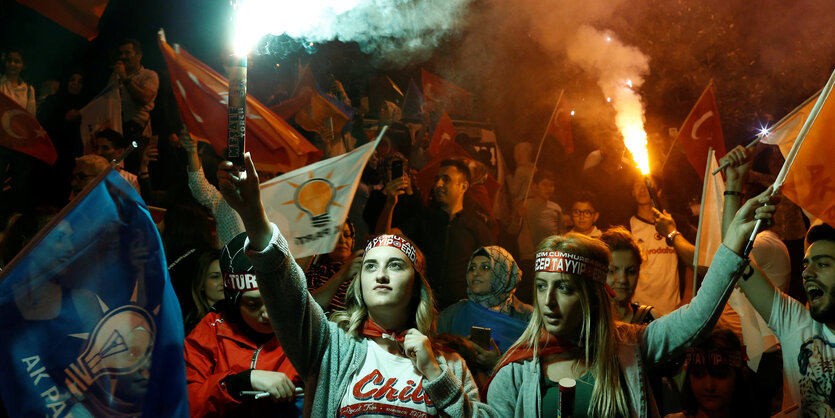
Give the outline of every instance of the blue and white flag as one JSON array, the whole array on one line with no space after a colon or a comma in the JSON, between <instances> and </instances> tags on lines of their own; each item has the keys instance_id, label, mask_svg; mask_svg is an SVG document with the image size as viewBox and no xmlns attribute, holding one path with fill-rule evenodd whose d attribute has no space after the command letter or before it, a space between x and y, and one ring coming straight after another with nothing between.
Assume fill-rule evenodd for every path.
<instances>
[{"instance_id":1,"label":"blue and white flag","mask_svg":"<svg viewBox=\"0 0 835 418\"><path fill-rule=\"evenodd\" d=\"M188 409L183 352L183 328L180 308L170 283L161 239L147 208L136 192L116 171L108 169L41 232L0 275L0 364L0 393L10 417L39 416L62 417L108 416L187 417Z\"/></svg>"}]
</instances>

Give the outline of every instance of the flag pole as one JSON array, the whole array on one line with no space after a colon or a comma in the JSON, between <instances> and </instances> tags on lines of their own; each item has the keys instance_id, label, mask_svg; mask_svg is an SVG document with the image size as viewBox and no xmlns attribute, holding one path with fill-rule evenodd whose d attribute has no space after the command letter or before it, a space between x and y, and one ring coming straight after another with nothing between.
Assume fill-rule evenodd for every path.
<instances>
[{"instance_id":1,"label":"flag pole","mask_svg":"<svg viewBox=\"0 0 835 418\"><path fill-rule=\"evenodd\" d=\"M833 71L828 81L821 92L815 104L793 144L791 149L787 155L784 163L773 185L772 196L776 191L783 184L801 146L804 140L815 121L823 105L826 101L835 83L835 71ZM754 240L763 222L760 218L756 223L753 231L744 250L743 256L747 258L753 248Z\"/></svg>"},{"instance_id":2,"label":"flag pole","mask_svg":"<svg viewBox=\"0 0 835 418\"><path fill-rule=\"evenodd\" d=\"M707 86L697 100L693 107L690 111L687 116L682 123L681 127L679 130L679 132L665 155L664 160L661 167L661 172L663 172L665 166L678 140L680 133L684 126L692 115L696 105L700 102L707 92L713 85L713 79L711 78Z\"/></svg>"},{"instance_id":3,"label":"flag pole","mask_svg":"<svg viewBox=\"0 0 835 418\"><path fill-rule=\"evenodd\" d=\"M558 97L558 99L546 126L546 129L541 139L534 162L534 170L529 178L527 185L525 194L522 202L526 202L529 194L532 183L533 178L538 162L544 142L547 137L548 133L548 129L557 111L562 98L564 93L564 88Z\"/></svg>"}]
</instances>

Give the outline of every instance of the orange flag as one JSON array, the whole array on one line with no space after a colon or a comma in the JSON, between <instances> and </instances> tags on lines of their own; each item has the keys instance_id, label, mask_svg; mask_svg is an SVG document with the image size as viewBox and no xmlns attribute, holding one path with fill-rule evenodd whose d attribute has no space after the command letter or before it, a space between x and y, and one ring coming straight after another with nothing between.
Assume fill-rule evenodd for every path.
<instances>
[{"instance_id":1,"label":"orange flag","mask_svg":"<svg viewBox=\"0 0 835 418\"><path fill-rule=\"evenodd\" d=\"M227 126L228 80L189 54L182 48L173 48L161 38L159 44L171 76L172 87L180 110L180 114L189 131L200 137L207 138L216 152L221 155L226 147L227 135ZM259 169L278 172L288 172L321 159L322 153L287 123L250 95L246 97L246 147Z\"/></svg>"},{"instance_id":2,"label":"orange flag","mask_svg":"<svg viewBox=\"0 0 835 418\"><path fill-rule=\"evenodd\" d=\"M0 132L0 145L39 159L51 165L57 160L57 154L53 144L46 132L38 122L35 117L20 106L12 99L3 94L0 94L0 124L2 128Z\"/></svg>"},{"instance_id":3,"label":"orange flag","mask_svg":"<svg viewBox=\"0 0 835 418\"><path fill-rule=\"evenodd\" d=\"M835 150L835 138L831 135L835 127L835 99L829 97L823 104L815 120L798 151L783 186L783 195L800 206L807 211L830 225L835 225L835 167L832 163L833 148Z\"/></svg>"},{"instance_id":4,"label":"orange flag","mask_svg":"<svg viewBox=\"0 0 835 418\"><path fill-rule=\"evenodd\" d=\"M561 98L557 104L556 109L552 116L547 129L548 134L562 144L566 154L571 154L574 150L573 136L572 134L570 120L570 110L565 100Z\"/></svg>"},{"instance_id":5,"label":"orange flag","mask_svg":"<svg viewBox=\"0 0 835 418\"><path fill-rule=\"evenodd\" d=\"M676 139L684 148L688 160L700 176L704 178L704 170L708 155L708 150L712 147L715 151L718 160L725 155L726 149L714 93L712 81L704 91L686 119Z\"/></svg>"},{"instance_id":6,"label":"orange flag","mask_svg":"<svg viewBox=\"0 0 835 418\"><path fill-rule=\"evenodd\" d=\"M466 107L471 100L471 94L466 90L442 78L421 68L422 89L424 100L424 106L427 111L434 112L441 112L445 111L451 113Z\"/></svg>"},{"instance_id":7,"label":"orange flag","mask_svg":"<svg viewBox=\"0 0 835 418\"><path fill-rule=\"evenodd\" d=\"M97 36L97 31L98 23L108 3L108 0L65 0L61 1L47 0L16 0L21 4L31 8L69 30L89 40L91 40Z\"/></svg>"}]
</instances>

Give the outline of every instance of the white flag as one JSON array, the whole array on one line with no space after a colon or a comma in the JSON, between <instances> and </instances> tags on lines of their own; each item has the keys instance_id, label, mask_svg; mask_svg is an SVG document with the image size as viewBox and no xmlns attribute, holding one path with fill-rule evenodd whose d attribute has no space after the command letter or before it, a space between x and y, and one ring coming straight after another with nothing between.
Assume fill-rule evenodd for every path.
<instances>
[{"instance_id":1,"label":"white flag","mask_svg":"<svg viewBox=\"0 0 835 418\"><path fill-rule=\"evenodd\" d=\"M80 110L81 118L81 125L80 132L84 148L84 154L90 154L95 152L93 141L95 133L106 128L112 129L122 134L121 100L119 90L114 83L109 83L93 100Z\"/></svg>"},{"instance_id":2,"label":"white flag","mask_svg":"<svg viewBox=\"0 0 835 418\"><path fill-rule=\"evenodd\" d=\"M269 220L276 224L288 241L290 252L297 258L332 252L340 235L365 165L376 147L383 130L376 141L362 146L351 152L303 167L261 184L261 197Z\"/></svg>"},{"instance_id":3,"label":"white flag","mask_svg":"<svg viewBox=\"0 0 835 418\"><path fill-rule=\"evenodd\" d=\"M715 151L711 148L708 154L708 160L705 174L698 229L695 247L694 266L710 266L712 259L722 242L722 216L725 186L721 173L710 175L718 166L715 156Z\"/></svg>"}]
</instances>

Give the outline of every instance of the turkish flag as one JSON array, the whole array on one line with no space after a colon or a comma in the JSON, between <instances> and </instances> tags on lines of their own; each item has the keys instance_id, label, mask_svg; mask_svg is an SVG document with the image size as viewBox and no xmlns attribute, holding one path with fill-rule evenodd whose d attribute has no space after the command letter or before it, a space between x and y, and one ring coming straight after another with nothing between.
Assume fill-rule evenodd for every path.
<instances>
[{"instance_id":1,"label":"turkish flag","mask_svg":"<svg viewBox=\"0 0 835 418\"><path fill-rule=\"evenodd\" d=\"M108 3L108 0L66 0L62 1L46 0L16 0L21 4L31 8L69 30L89 40L91 40L97 36L97 31L98 23Z\"/></svg>"},{"instance_id":2,"label":"turkish flag","mask_svg":"<svg viewBox=\"0 0 835 418\"><path fill-rule=\"evenodd\" d=\"M424 104L425 110L436 113L440 112L444 112L454 113L468 107L472 97L470 93L466 90L442 78L421 68L421 75Z\"/></svg>"},{"instance_id":3,"label":"turkish flag","mask_svg":"<svg viewBox=\"0 0 835 418\"><path fill-rule=\"evenodd\" d=\"M561 97L557 104L554 112L549 122L547 130L548 134L554 138L563 145L565 154L569 154L573 153L574 149L573 137L571 129L570 116L570 110L566 102L566 101Z\"/></svg>"},{"instance_id":4,"label":"turkish flag","mask_svg":"<svg viewBox=\"0 0 835 418\"><path fill-rule=\"evenodd\" d=\"M470 166L471 178L471 183L466 195L479 205L488 215L493 216L493 203L500 187L499 182L491 175L487 171L483 164L477 162L453 139L444 142L439 151L416 175L416 182L424 203L428 202L436 180L435 178L440 169L441 162L447 159L453 158L462 160ZM436 135L441 129L442 120L436 130ZM449 119L449 129L453 123Z\"/></svg>"},{"instance_id":5,"label":"turkish flag","mask_svg":"<svg viewBox=\"0 0 835 418\"><path fill-rule=\"evenodd\" d=\"M200 137L207 138L216 152L222 156L227 143L228 91L228 80L189 54L181 47L173 48L161 38L159 44L171 76L172 87L180 110L180 114L189 131ZM319 160L323 154L287 123L250 95L246 97L246 149L251 153L253 161L259 169L277 172L288 172Z\"/></svg>"},{"instance_id":6,"label":"turkish flag","mask_svg":"<svg viewBox=\"0 0 835 418\"><path fill-rule=\"evenodd\" d=\"M3 128L0 132L0 145L39 159L51 165L55 163L57 154L53 144L46 132L38 122L35 117L20 106L12 99L3 94L0 94L0 124Z\"/></svg>"},{"instance_id":7,"label":"turkish flag","mask_svg":"<svg viewBox=\"0 0 835 418\"><path fill-rule=\"evenodd\" d=\"M711 82L705 90L686 119L680 131L676 140L684 147L688 160L703 179L708 155L708 151L711 147L715 150L717 159L721 159L726 153L726 149L712 83Z\"/></svg>"},{"instance_id":8,"label":"turkish flag","mask_svg":"<svg viewBox=\"0 0 835 418\"><path fill-rule=\"evenodd\" d=\"M456 150L450 148L455 147L461 148L455 142L455 131L453 123L450 117L445 113L443 113L440 118L435 130L428 150L431 157L436 157L442 154L454 155ZM466 156L466 153L462 148L461 150Z\"/></svg>"}]
</instances>

